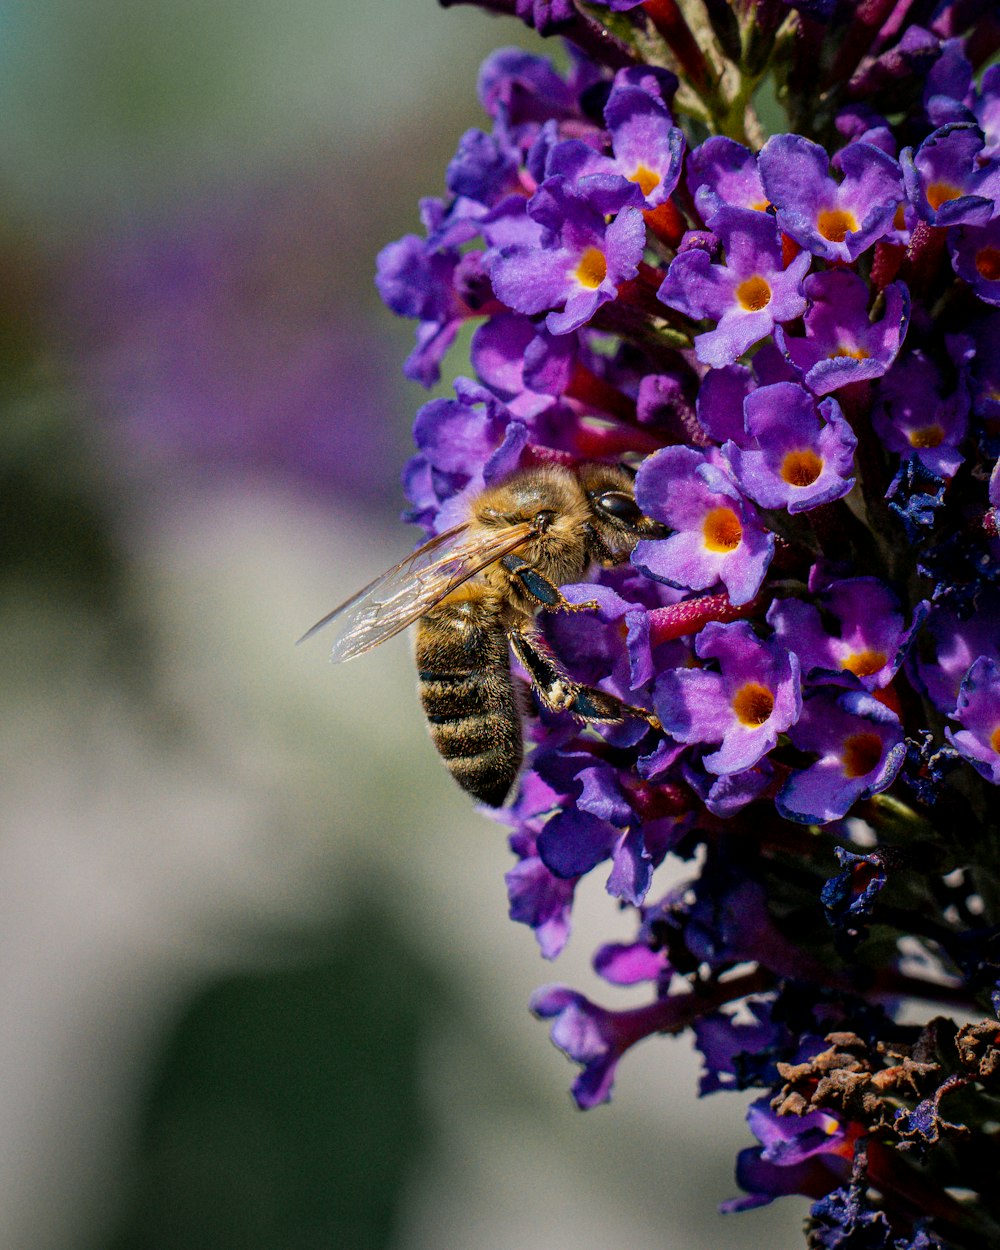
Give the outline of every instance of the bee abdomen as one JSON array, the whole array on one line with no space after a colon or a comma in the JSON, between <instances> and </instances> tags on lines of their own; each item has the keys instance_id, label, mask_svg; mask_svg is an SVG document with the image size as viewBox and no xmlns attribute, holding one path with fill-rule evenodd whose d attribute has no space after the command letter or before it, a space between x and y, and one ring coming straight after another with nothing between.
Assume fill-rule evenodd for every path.
<instances>
[{"instance_id":1,"label":"bee abdomen","mask_svg":"<svg viewBox=\"0 0 1000 1250\"><path fill-rule=\"evenodd\" d=\"M518 775L523 753L520 716L511 673L506 637L501 627L491 618L481 621L461 605L422 619L418 628L416 652L420 693L432 740L458 785L488 806L500 806Z\"/></svg>"}]
</instances>

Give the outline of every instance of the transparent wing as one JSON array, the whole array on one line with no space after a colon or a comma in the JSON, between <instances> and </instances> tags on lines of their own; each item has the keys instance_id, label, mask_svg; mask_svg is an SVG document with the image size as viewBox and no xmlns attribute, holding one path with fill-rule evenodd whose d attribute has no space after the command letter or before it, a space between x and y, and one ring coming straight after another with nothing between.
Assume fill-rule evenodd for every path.
<instances>
[{"instance_id":1,"label":"transparent wing","mask_svg":"<svg viewBox=\"0 0 1000 1250\"><path fill-rule=\"evenodd\" d=\"M298 641L302 643L329 625L337 625L331 656L333 660L344 661L366 652L400 632L474 575L524 544L536 532L529 523L524 522L495 532L469 534L469 523L463 523L431 539L398 564L384 573L313 625Z\"/></svg>"}]
</instances>

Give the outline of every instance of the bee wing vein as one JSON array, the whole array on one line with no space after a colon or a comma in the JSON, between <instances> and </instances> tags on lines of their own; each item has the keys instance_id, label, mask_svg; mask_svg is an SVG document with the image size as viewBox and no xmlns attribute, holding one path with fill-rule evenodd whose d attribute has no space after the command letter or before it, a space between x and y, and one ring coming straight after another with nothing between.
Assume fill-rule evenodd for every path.
<instances>
[{"instance_id":1,"label":"bee wing vein","mask_svg":"<svg viewBox=\"0 0 1000 1250\"><path fill-rule=\"evenodd\" d=\"M338 623L338 633L332 646L331 659L344 661L366 652L400 632L470 578L524 544L535 531L529 523L524 522L495 532L476 532L467 538L469 524L463 523L433 538L318 621L298 641L303 642L328 625Z\"/></svg>"}]
</instances>

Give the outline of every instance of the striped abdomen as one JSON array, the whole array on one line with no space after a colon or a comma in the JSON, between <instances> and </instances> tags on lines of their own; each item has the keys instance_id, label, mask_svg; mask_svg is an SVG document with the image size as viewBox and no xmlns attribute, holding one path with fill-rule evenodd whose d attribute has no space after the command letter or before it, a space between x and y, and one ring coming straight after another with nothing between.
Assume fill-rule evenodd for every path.
<instances>
[{"instance_id":1,"label":"striped abdomen","mask_svg":"<svg viewBox=\"0 0 1000 1250\"><path fill-rule=\"evenodd\" d=\"M416 655L420 694L434 744L458 784L484 804L500 806L517 777L523 754L521 721L511 672L506 634L493 609L476 597L440 604L417 624Z\"/></svg>"}]
</instances>

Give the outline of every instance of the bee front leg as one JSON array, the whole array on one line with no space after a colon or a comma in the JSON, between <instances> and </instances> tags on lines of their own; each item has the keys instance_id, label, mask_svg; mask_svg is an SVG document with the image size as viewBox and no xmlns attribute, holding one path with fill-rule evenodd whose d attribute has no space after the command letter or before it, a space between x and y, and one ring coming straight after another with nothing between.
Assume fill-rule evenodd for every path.
<instances>
[{"instance_id":1,"label":"bee front leg","mask_svg":"<svg viewBox=\"0 0 1000 1250\"><path fill-rule=\"evenodd\" d=\"M642 719L654 729L661 730L662 726L654 714L643 708L627 704L615 696L595 688L573 681L549 652L537 635L522 628L509 630L508 637L513 652L530 677L533 688L542 702L552 711L567 711L584 721L599 723L618 723L631 718Z\"/></svg>"},{"instance_id":2,"label":"bee front leg","mask_svg":"<svg viewBox=\"0 0 1000 1250\"><path fill-rule=\"evenodd\" d=\"M544 609L572 612L593 611L599 607L595 600L576 604L567 600L560 589L552 581L537 570L515 552L502 558L499 563L517 579L522 589Z\"/></svg>"}]
</instances>

